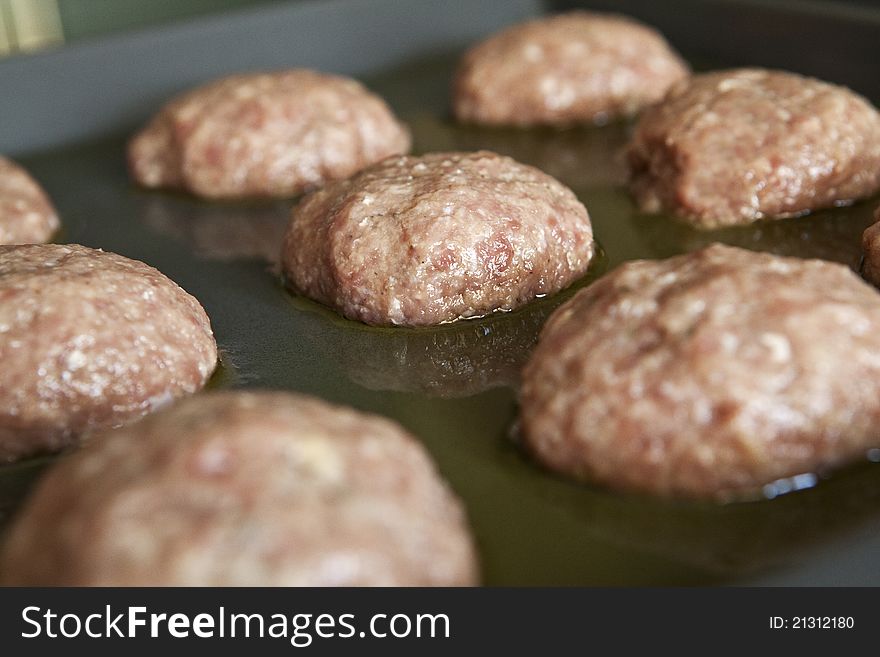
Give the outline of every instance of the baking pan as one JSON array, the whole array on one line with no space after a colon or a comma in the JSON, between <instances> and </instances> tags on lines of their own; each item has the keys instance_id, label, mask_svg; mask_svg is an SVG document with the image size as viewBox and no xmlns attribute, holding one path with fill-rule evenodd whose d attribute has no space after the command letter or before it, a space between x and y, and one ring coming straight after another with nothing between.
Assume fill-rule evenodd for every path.
<instances>
[{"instance_id":1,"label":"baking pan","mask_svg":"<svg viewBox=\"0 0 880 657\"><path fill-rule=\"evenodd\" d=\"M515 390L518 372L546 316L570 291L511 313L434 329L377 329L346 321L321 306L287 294L272 263L292 202L208 204L180 195L141 191L129 183L124 164L125 139L169 96L191 85L234 71L304 65L356 76L385 97L413 129L416 151L489 148L539 166L572 187L589 208L603 253L580 286L626 259L663 257L695 249L713 240L784 254L827 258L858 267L860 236L878 199L801 218L708 233L694 231L668 217L640 215L623 189L620 150L631 126L623 123L561 131L464 128L451 123L448 113L448 83L458 55L467 44L507 24L544 12L583 6L627 12L659 26L698 69L753 64L782 67L847 84L878 102L880 82L874 67L880 36L880 12L842 3L688 1L676 4L649 2L483 2L416 0L332 0L325 2L296 2L113 37L52 52L0 62L0 150L21 160L47 188L64 221L59 240L103 248L153 264L201 300L210 316L224 357L211 386L290 388L392 417L420 437L466 505L479 543L485 583L492 585L880 585L880 466L868 461L799 489L789 481L767 489L765 498L722 505L662 500L620 494L559 479L530 462L517 446ZM51 457L0 469L0 513L6 522Z\"/></svg>"}]
</instances>

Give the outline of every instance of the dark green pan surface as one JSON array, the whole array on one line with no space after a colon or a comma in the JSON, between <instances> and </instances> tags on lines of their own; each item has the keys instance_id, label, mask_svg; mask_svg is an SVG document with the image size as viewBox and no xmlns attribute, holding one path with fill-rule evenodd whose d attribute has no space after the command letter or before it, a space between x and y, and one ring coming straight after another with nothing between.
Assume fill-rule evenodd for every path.
<instances>
[{"instance_id":1,"label":"dark green pan surface","mask_svg":"<svg viewBox=\"0 0 880 657\"><path fill-rule=\"evenodd\" d=\"M544 318L571 291L514 313L429 330L375 329L347 321L308 301L291 297L261 254L275 254L292 203L211 205L176 195L139 191L129 183L123 161L126 134L21 158L46 187L59 208L66 228L59 239L104 248L153 264L201 300L210 316L223 354L223 366L211 385L280 388L301 391L392 417L422 439L466 505L478 540L487 585L681 585L762 582L766 578L807 584L810 565L843 553L880 523L880 466L868 462L820 481L815 487L767 499L722 505L660 501L569 483L544 472L521 454L515 442L516 376ZM455 54L417 61L366 81L386 97L413 127L416 151L488 148L541 167L573 188L588 207L605 254L591 276L628 259L662 257L695 249L715 240L776 253L833 259L858 267L860 234L869 222L874 201L806 217L711 233L693 231L667 217L638 214L623 188L619 152L630 126L622 124L566 131L459 128L446 119L446 89ZM0 514L5 521L51 458L0 469ZM878 583L878 568L846 574L855 583Z\"/></svg>"}]
</instances>

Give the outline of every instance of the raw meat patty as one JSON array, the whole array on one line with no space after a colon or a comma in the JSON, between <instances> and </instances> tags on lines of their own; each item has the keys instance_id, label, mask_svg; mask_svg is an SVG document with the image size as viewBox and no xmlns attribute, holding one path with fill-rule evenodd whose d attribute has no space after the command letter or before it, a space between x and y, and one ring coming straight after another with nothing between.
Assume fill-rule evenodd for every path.
<instances>
[{"instance_id":1,"label":"raw meat patty","mask_svg":"<svg viewBox=\"0 0 880 657\"><path fill-rule=\"evenodd\" d=\"M0 463L63 448L87 431L132 421L178 397L201 389L216 366L217 350L208 319L199 302L154 268L118 255L75 245L23 245L0 247L0 457Z\"/></svg>"},{"instance_id":2,"label":"raw meat patty","mask_svg":"<svg viewBox=\"0 0 880 657\"><path fill-rule=\"evenodd\" d=\"M60 224L55 209L42 189L26 171L12 161L0 156L0 245L40 243L48 241L58 231Z\"/></svg>"},{"instance_id":3,"label":"raw meat patty","mask_svg":"<svg viewBox=\"0 0 880 657\"><path fill-rule=\"evenodd\" d=\"M129 145L129 166L134 179L144 187L181 189L209 199L252 197L286 197L349 175L388 156L408 152L410 144L409 132L395 117L385 102L352 79L304 70L290 70L285 72L234 75L208 84L172 100Z\"/></svg>"},{"instance_id":4,"label":"raw meat patty","mask_svg":"<svg viewBox=\"0 0 880 657\"><path fill-rule=\"evenodd\" d=\"M869 448L880 446L880 295L845 266L817 260L802 260L714 245L698 252L661 261L638 261L625 264L575 296L551 316L524 371L520 402L523 433L528 448L545 466L576 478L626 490L692 497L725 497L751 493L781 478L824 471L861 458Z\"/></svg>"},{"instance_id":5,"label":"raw meat patty","mask_svg":"<svg viewBox=\"0 0 880 657\"><path fill-rule=\"evenodd\" d=\"M698 75L675 86L662 102L642 114L628 149L631 188L640 206L647 212L669 211L703 228L749 223L759 219L792 216L870 196L880 188L880 114L870 103L846 88L785 72L749 68Z\"/></svg>"},{"instance_id":6,"label":"raw meat patty","mask_svg":"<svg viewBox=\"0 0 880 657\"><path fill-rule=\"evenodd\" d=\"M454 112L459 121L484 124L529 126L538 124L567 125L586 122L600 122L616 116L634 114L646 105L659 101L670 86L688 75L688 68L657 31L624 16L576 11L528 21L506 29L475 46L464 55L454 80L453 95Z\"/></svg>"},{"instance_id":7,"label":"raw meat patty","mask_svg":"<svg viewBox=\"0 0 880 657\"><path fill-rule=\"evenodd\" d=\"M537 169L485 151L473 153L435 153L419 157L391 158L347 180L334 183L304 198L295 209L283 246L282 265L291 288L336 309L345 316L370 324L431 325L516 308L539 296L555 293L585 274L594 252L592 229L586 209L569 189Z\"/></svg>"},{"instance_id":8,"label":"raw meat patty","mask_svg":"<svg viewBox=\"0 0 880 657\"><path fill-rule=\"evenodd\" d=\"M478 580L475 553L462 507L439 476L422 446L399 426L387 420L290 393L223 392L198 395L133 425L101 435L49 471L12 526L0 563L0 581L6 585L139 586L385 586L472 585Z\"/></svg>"}]
</instances>

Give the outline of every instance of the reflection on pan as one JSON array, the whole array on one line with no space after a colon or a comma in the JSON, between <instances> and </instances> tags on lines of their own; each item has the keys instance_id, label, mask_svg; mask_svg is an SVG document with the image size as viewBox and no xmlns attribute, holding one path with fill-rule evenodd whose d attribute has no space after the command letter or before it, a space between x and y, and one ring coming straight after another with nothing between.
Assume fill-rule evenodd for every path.
<instances>
[{"instance_id":1,"label":"reflection on pan","mask_svg":"<svg viewBox=\"0 0 880 657\"><path fill-rule=\"evenodd\" d=\"M212 204L176 195L163 193L140 194L139 203L139 215L142 221L156 232L187 244L197 256L206 259L228 261L244 259L261 259L275 266L279 259L281 242L289 220L292 202L284 202Z\"/></svg>"},{"instance_id":2,"label":"reflection on pan","mask_svg":"<svg viewBox=\"0 0 880 657\"><path fill-rule=\"evenodd\" d=\"M875 517L880 498L880 466L867 460L863 463L833 474L812 487L767 499L721 504L709 502L672 501L643 496L615 494L555 478L534 480L542 495L556 507L565 509L580 521L585 530L598 539L628 548L633 548L713 572L722 579L735 579L764 572L791 560L793 554L813 548L832 537L857 528ZM522 454L516 453L524 468L535 469Z\"/></svg>"},{"instance_id":3,"label":"reflection on pan","mask_svg":"<svg viewBox=\"0 0 880 657\"><path fill-rule=\"evenodd\" d=\"M494 314L430 328L378 328L343 319L333 311L301 297L291 297L298 308L322 315L322 321L310 323L307 338L322 357L335 362L353 382L372 390L416 392L430 396L454 398L474 395L496 387L517 385L520 370L536 341L544 321L557 306L601 274L604 269L605 255L597 244L597 252L586 276L569 288L554 296L536 301L514 312Z\"/></svg>"},{"instance_id":4,"label":"reflection on pan","mask_svg":"<svg viewBox=\"0 0 880 657\"><path fill-rule=\"evenodd\" d=\"M34 484L49 464L55 461L60 456L54 455L24 461L20 463L5 465L0 465L0 536L12 517Z\"/></svg>"},{"instance_id":5,"label":"reflection on pan","mask_svg":"<svg viewBox=\"0 0 880 657\"><path fill-rule=\"evenodd\" d=\"M809 215L784 219L762 221L750 225L710 231L696 229L667 215L633 214L633 221L643 237L643 243L653 257L666 257L683 252L691 252L716 242L787 256L821 259L840 262L857 271L861 254L861 236L865 228L872 223L872 210L877 202L863 202L852 206L817 212Z\"/></svg>"}]
</instances>

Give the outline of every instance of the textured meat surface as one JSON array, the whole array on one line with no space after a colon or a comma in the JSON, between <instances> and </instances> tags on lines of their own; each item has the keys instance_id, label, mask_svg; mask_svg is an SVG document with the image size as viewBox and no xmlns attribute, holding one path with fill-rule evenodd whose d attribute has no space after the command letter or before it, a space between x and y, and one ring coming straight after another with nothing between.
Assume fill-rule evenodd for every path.
<instances>
[{"instance_id":1,"label":"textured meat surface","mask_svg":"<svg viewBox=\"0 0 880 657\"><path fill-rule=\"evenodd\" d=\"M134 179L144 187L181 189L206 198L285 197L348 175L387 156L408 152L410 144L409 131L397 120L383 100L352 79L300 69L281 72L235 75L212 82L171 101L129 144L129 166Z\"/></svg>"},{"instance_id":2,"label":"textured meat surface","mask_svg":"<svg viewBox=\"0 0 880 657\"><path fill-rule=\"evenodd\" d=\"M581 292L551 316L524 371L520 401L524 437L531 452L549 468L580 479L620 489L679 496L725 496L750 492L777 479L838 466L864 456L866 450L880 445L880 295L846 267L817 260L799 260L715 245L698 252L661 261L638 261L625 264Z\"/></svg>"},{"instance_id":3,"label":"textured meat surface","mask_svg":"<svg viewBox=\"0 0 880 657\"><path fill-rule=\"evenodd\" d=\"M386 420L289 393L223 392L198 395L136 424L96 437L79 452L64 459L46 475L12 527L0 564L0 581L6 585L376 586L471 585L477 582L476 557L462 507L439 476L422 446L399 426Z\"/></svg>"},{"instance_id":4,"label":"textured meat surface","mask_svg":"<svg viewBox=\"0 0 880 657\"><path fill-rule=\"evenodd\" d=\"M866 279L867 279L876 285L880 285L880 208L878 208L874 215L877 222L866 229L863 234L862 239L862 247L864 255L864 259L862 267L862 272Z\"/></svg>"},{"instance_id":5,"label":"textured meat surface","mask_svg":"<svg viewBox=\"0 0 880 657\"><path fill-rule=\"evenodd\" d=\"M180 396L200 389L216 366L217 351L208 318L199 303L160 272L140 262L78 245L24 245L0 247L0 456L2 462L61 449L89 430L130 422Z\"/></svg>"},{"instance_id":6,"label":"textured meat surface","mask_svg":"<svg viewBox=\"0 0 880 657\"><path fill-rule=\"evenodd\" d=\"M536 169L486 151L476 153L435 153L419 157L391 158L347 180L332 184L304 198L295 209L283 246L282 263L289 285L299 292L336 309L346 316L369 324L430 325L517 307L539 296L559 291L584 274L595 251L588 212L568 188Z\"/></svg>"},{"instance_id":7,"label":"textured meat surface","mask_svg":"<svg viewBox=\"0 0 880 657\"><path fill-rule=\"evenodd\" d=\"M880 114L866 100L846 88L785 72L756 69L742 69L698 75L675 86L663 101L643 113L627 151L632 190L642 209L649 212L670 211L704 228L749 223L758 219L791 216L869 196L880 189Z\"/></svg>"},{"instance_id":8,"label":"textured meat surface","mask_svg":"<svg viewBox=\"0 0 880 657\"><path fill-rule=\"evenodd\" d=\"M45 193L31 176L23 168L0 155L0 245L17 244L42 243L48 241L59 228L60 223L55 210Z\"/></svg>"},{"instance_id":9,"label":"textured meat surface","mask_svg":"<svg viewBox=\"0 0 880 657\"><path fill-rule=\"evenodd\" d=\"M688 68L656 30L622 16L578 11L525 22L508 28L480 43L467 52L460 63L453 86L454 113L460 121L485 124L526 126L540 124L565 125L606 120L610 117L634 114L646 105L658 101L672 84L688 76Z\"/></svg>"}]
</instances>

